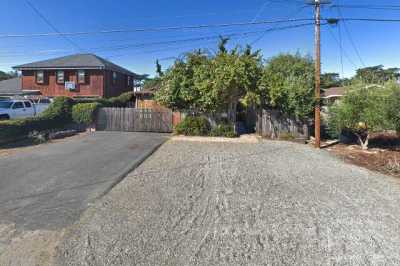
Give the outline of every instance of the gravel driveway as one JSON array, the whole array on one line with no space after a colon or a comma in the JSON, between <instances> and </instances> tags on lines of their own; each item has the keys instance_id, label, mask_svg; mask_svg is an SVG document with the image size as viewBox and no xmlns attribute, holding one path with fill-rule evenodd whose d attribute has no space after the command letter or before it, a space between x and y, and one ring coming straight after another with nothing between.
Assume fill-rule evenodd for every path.
<instances>
[{"instance_id":1,"label":"gravel driveway","mask_svg":"<svg viewBox=\"0 0 400 266\"><path fill-rule=\"evenodd\" d=\"M317 151L307 146L285 142L239 143L209 143L177 141L169 141L100 201L84 213L80 222L69 231L64 241L59 247L57 263L61 265L328 265L336 264L343 265L400 265L400 181L344 163L323 151Z\"/></svg>"},{"instance_id":2,"label":"gravel driveway","mask_svg":"<svg viewBox=\"0 0 400 266\"><path fill-rule=\"evenodd\" d=\"M141 161L150 153L167 139L167 134L137 133L109 132L97 132L93 134L74 137L52 143L21 149L9 155L0 156L0 265L45 265L40 262L34 262L35 257L47 257L60 237L64 228L74 223L85 209L121 179L121 174L130 172L134 164Z\"/></svg>"}]
</instances>

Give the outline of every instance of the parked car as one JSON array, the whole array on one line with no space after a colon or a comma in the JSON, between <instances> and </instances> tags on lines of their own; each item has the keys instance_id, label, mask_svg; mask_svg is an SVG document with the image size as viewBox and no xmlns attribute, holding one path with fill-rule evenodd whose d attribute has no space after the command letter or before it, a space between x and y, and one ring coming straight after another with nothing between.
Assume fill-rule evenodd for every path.
<instances>
[{"instance_id":1,"label":"parked car","mask_svg":"<svg viewBox=\"0 0 400 266\"><path fill-rule=\"evenodd\" d=\"M29 100L3 100L1 101L0 102L0 120L4 120L21 118L32 117L36 115L36 111L35 108L34 103Z\"/></svg>"},{"instance_id":2,"label":"parked car","mask_svg":"<svg viewBox=\"0 0 400 266\"><path fill-rule=\"evenodd\" d=\"M38 98L34 99L30 99L34 104L35 109L36 113L36 115L41 113L46 110L49 106L51 102L52 101L48 98Z\"/></svg>"}]
</instances>

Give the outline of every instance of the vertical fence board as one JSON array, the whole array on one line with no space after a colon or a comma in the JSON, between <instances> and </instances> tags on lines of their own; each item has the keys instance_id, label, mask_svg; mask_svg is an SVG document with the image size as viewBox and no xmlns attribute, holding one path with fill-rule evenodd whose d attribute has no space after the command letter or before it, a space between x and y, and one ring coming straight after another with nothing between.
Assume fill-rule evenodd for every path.
<instances>
[{"instance_id":1,"label":"vertical fence board","mask_svg":"<svg viewBox=\"0 0 400 266\"><path fill-rule=\"evenodd\" d=\"M173 118L172 111L157 111L150 109L121 108L120 108L101 108L98 113L97 122L96 126L98 130L113 131L128 131L159 132L163 132L167 133L172 132L173 126Z\"/></svg>"}]
</instances>

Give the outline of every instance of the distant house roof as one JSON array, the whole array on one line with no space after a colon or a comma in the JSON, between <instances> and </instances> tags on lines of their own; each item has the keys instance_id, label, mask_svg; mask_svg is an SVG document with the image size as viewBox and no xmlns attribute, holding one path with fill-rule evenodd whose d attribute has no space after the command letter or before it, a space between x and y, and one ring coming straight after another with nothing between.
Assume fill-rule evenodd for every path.
<instances>
[{"instance_id":1,"label":"distant house roof","mask_svg":"<svg viewBox=\"0 0 400 266\"><path fill-rule=\"evenodd\" d=\"M143 76L132 72L105 59L98 56L94 54L76 54L72 55L30 63L16 66L12 67L17 70L26 70L49 69L102 69L109 70L122 73L128 75L134 76L137 78L143 78Z\"/></svg>"},{"instance_id":2,"label":"distant house roof","mask_svg":"<svg viewBox=\"0 0 400 266\"><path fill-rule=\"evenodd\" d=\"M21 85L21 78L19 77L10 79L0 81L0 95L5 95L10 96L22 94Z\"/></svg>"},{"instance_id":3,"label":"distant house roof","mask_svg":"<svg viewBox=\"0 0 400 266\"><path fill-rule=\"evenodd\" d=\"M322 97L324 98L341 97L345 94L345 88L343 87L330 87L332 88L324 89L326 90L322 93Z\"/></svg>"}]
</instances>

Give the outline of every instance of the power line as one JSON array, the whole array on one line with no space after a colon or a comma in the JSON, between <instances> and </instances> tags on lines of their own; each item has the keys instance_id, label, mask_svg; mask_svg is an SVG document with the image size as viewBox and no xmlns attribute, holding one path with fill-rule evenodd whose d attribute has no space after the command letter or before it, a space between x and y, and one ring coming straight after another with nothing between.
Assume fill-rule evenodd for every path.
<instances>
[{"instance_id":1,"label":"power line","mask_svg":"<svg viewBox=\"0 0 400 266\"><path fill-rule=\"evenodd\" d=\"M344 76L344 72L343 57L343 48L342 35L341 31L340 24L338 24L338 29L339 39L340 45L339 43L340 49L340 59L341 69L341 73L342 77Z\"/></svg>"},{"instance_id":2,"label":"power line","mask_svg":"<svg viewBox=\"0 0 400 266\"><path fill-rule=\"evenodd\" d=\"M252 46L263 38L264 38L266 34L268 31L269 30L274 29L274 27L271 28L266 30L265 29L264 33L252 42L251 42L250 46L251 44ZM306 6L302 6L301 8L290 14L289 15L286 19L290 19L289 18L294 16L301 12Z\"/></svg>"},{"instance_id":3,"label":"power line","mask_svg":"<svg viewBox=\"0 0 400 266\"><path fill-rule=\"evenodd\" d=\"M82 48L66 36L61 33L43 14L28 0L24 0L38 16L49 26L65 40L68 42L77 49L81 51L83 50Z\"/></svg>"},{"instance_id":4,"label":"power line","mask_svg":"<svg viewBox=\"0 0 400 266\"><path fill-rule=\"evenodd\" d=\"M126 29L103 30L97 31L68 32L45 33L23 34L6 34L0 35L0 38L8 38L31 37L37 37L64 36L75 36L84 35L105 34L116 33L139 32L158 32L163 31L186 30L196 29L211 28L227 27L244 26L258 25L269 24L275 24L291 22L311 21L314 19L308 18L303 18L299 19L293 19L275 20L248 22L217 24L199 25L185 26L164 27L156 28L148 28Z\"/></svg>"},{"instance_id":5,"label":"power line","mask_svg":"<svg viewBox=\"0 0 400 266\"><path fill-rule=\"evenodd\" d=\"M331 8L342 8L359 9L363 9L380 10L394 10L392 11L400 10L400 6L398 5L332 5Z\"/></svg>"},{"instance_id":6,"label":"power line","mask_svg":"<svg viewBox=\"0 0 400 266\"><path fill-rule=\"evenodd\" d=\"M343 24L348 37L352 46L355 51L358 58L363 66L365 67L365 64L355 43L352 37L352 34L351 34L346 22L346 21L343 20ZM343 15L341 11L340 7L338 7L337 10L340 20L343 16Z\"/></svg>"},{"instance_id":7,"label":"power line","mask_svg":"<svg viewBox=\"0 0 400 266\"><path fill-rule=\"evenodd\" d=\"M186 43L191 42L207 41L219 39L222 35L209 35L211 36L206 36L195 38L180 39L174 40L155 42L140 43L124 45L119 45L104 47L96 47L90 48L87 50L99 52L110 51L126 50L134 48L134 49L141 48L147 48L151 46ZM298 24L290 25L268 29L267 32L278 31L299 28L313 25L313 23L304 23ZM223 37L233 38L238 37L252 35L260 33L265 33L265 30L261 30L257 31L253 31L232 33L223 35ZM43 52L49 50L43 50L41 51L32 51L31 54L39 54L39 55ZM0 57L11 57L9 56L15 57L19 54L11 54L9 55L0 55ZM65 53L65 51L61 51L58 53ZM19 55L25 55L24 53Z\"/></svg>"},{"instance_id":8,"label":"power line","mask_svg":"<svg viewBox=\"0 0 400 266\"><path fill-rule=\"evenodd\" d=\"M358 67L354 62L349 56L347 52L343 49L343 53L349 62L356 68L358 68ZM340 46L338 39L336 37L330 27L327 27L329 31L336 43Z\"/></svg>"}]
</instances>

